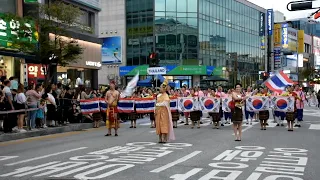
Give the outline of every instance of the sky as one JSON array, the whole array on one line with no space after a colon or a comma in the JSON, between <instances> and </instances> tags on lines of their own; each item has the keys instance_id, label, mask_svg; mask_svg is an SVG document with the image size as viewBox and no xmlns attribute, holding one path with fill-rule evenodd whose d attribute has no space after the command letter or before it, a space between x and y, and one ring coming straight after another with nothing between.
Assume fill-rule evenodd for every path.
<instances>
[{"instance_id":1,"label":"sky","mask_svg":"<svg viewBox=\"0 0 320 180\"><path fill-rule=\"evenodd\" d=\"M262 7L266 9L272 9L277 10L283 13L285 13L284 14L288 20L293 19L300 18L304 18L308 16L312 13L316 11L316 9L312 10L308 10L291 12L286 9L288 3L294 1L299 1L297 0L247 0Z\"/></svg>"}]
</instances>

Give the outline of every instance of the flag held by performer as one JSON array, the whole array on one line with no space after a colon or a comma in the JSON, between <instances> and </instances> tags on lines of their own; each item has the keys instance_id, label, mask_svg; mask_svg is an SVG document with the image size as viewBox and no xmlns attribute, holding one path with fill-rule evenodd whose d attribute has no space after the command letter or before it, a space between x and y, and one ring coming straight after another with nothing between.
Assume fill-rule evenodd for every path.
<instances>
[{"instance_id":1,"label":"flag held by performer","mask_svg":"<svg viewBox=\"0 0 320 180\"><path fill-rule=\"evenodd\" d=\"M246 105L247 111L251 111L249 112L256 111L262 111L269 110L270 106L269 106L270 104L269 97L265 96L267 97L261 96L251 96L253 97L249 97L246 101Z\"/></svg>"},{"instance_id":2,"label":"flag held by performer","mask_svg":"<svg viewBox=\"0 0 320 180\"><path fill-rule=\"evenodd\" d=\"M172 112L176 112L178 109L177 102L177 98L170 98L170 109Z\"/></svg>"},{"instance_id":3,"label":"flag held by performer","mask_svg":"<svg viewBox=\"0 0 320 180\"><path fill-rule=\"evenodd\" d=\"M293 83L293 81L282 71L278 71L280 72L275 73L275 75L271 77L268 78L264 83L270 90L275 91L281 91L285 90L285 89L288 85L292 85Z\"/></svg>"},{"instance_id":4,"label":"flag held by performer","mask_svg":"<svg viewBox=\"0 0 320 180\"><path fill-rule=\"evenodd\" d=\"M130 81L125 89L121 94L120 96L121 98L128 97L132 96L133 93L135 88L136 88L137 84L139 80L139 71Z\"/></svg>"},{"instance_id":5,"label":"flag held by performer","mask_svg":"<svg viewBox=\"0 0 320 180\"><path fill-rule=\"evenodd\" d=\"M190 112L199 110L198 103L198 98L196 97L179 97L178 100L178 110L182 112Z\"/></svg>"},{"instance_id":6,"label":"flag held by performer","mask_svg":"<svg viewBox=\"0 0 320 180\"><path fill-rule=\"evenodd\" d=\"M88 114L100 112L100 108L99 104L100 100L97 98L93 99L85 100L84 99L80 100L80 106L82 115L83 114Z\"/></svg>"},{"instance_id":7,"label":"flag held by performer","mask_svg":"<svg viewBox=\"0 0 320 180\"><path fill-rule=\"evenodd\" d=\"M137 98L136 100L135 98L135 103L136 113L152 113L154 112L155 104L155 99L151 98Z\"/></svg>"},{"instance_id":8,"label":"flag held by performer","mask_svg":"<svg viewBox=\"0 0 320 180\"><path fill-rule=\"evenodd\" d=\"M275 111L288 112L294 112L295 100L296 99L292 96L272 96L271 98L271 102L273 107Z\"/></svg>"},{"instance_id":9,"label":"flag held by performer","mask_svg":"<svg viewBox=\"0 0 320 180\"><path fill-rule=\"evenodd\" d=\"M99 103L100 109L101 111L105 112L107 108L107 104L105 100L100 99Z\"/></svg>"},{"instance_id":10,"label":"flag held by performer","mask_svg":"<svg viewBox=\"0 0 320 180\"><path fill-rule=\"evenodd\" d=\"M228 98L222 98L222 110L225 112L231 112L231 109L235 108L234 107L234 103L231 97L226 97Z\"/></svg>"},{"instance_id":11,"label":"flag held by performer","mask_svg":"<svg viewBox=\"0 0 320 180\"><path fill-rule=\"evenodd\" d=\"M204 112L211 112L218 113L220 108L220 98L205 97L201 97L200 96L199 101L200 110Z\"/></svg>"},{"instance_id":12,"label":"flag held by performer","mask_svg":"<svg viewBox=\"0 0 320 180\"><path fill-rule=\"evenodd\" d=\"M121 113L130 113L134 111L134 106L135 100L131 99L123 99L121 97L118 103L118 112Z\"/></svg>"}]
</instances>

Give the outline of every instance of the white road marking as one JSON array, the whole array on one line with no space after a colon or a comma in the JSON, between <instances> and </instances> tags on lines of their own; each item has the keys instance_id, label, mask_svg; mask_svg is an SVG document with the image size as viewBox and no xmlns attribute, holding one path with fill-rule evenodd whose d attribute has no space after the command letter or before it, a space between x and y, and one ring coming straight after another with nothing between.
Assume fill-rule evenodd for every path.
<instances>
[{"instance_id":1,"label":"white road marking","mask_svg":"<svg viewBox=\"0 0 320 180\"><path fill-rule=\"evenodd\" d=\"M37 160L46 158L58 155L67 153L80 150L86 149L88 147L82 147L78 148L69 150L56 153L46 155L33 158L20 161L14 163L6 164L6 166L11 166L24 163Z\"/></svg>"},{"instance_id":2,"label":"white road marking","mask_svg":"<svg viewBox=\"0 0 320 180\"><path fill-rule=\"evenodd\" d=\"M20 157L18 156L0 156L0 161L2 161L15 158Z\"/></svg>"},{"instance_id":3,"label":"white road marking","mask_svg":"<svg viewBox=\"0 0 320 180\"><path fill-rule=\"evenodd\" d=\"M196 174L202 170L202 168L195 168L191 170L184 174L176 174L171 176L170 178L176 180L186 180L190 177Z\"/></svg>"},{"instance_id":4,"label":"white road marking","mask_svg":"<svg viewBox=\"0 0 320 180\"><path fill-rule=\"evenodd\" d=\"M320 124L311 124L309 128L309 129L314 130L320 130Z\"/></svg>"},{"instance_id":5,"label":"white road marking","mask_svg":"<svg viewBox=\"0 0 320 180\"><path fill-rule=\"evenodd\" d=\"M183 162L186 161L191 158L197 155L203 151L195 151L191 153L173 162L169 163L168 164L158 168L151 171L150 172L158 173L163 171L167 169Z\"/></svg>"},{"instance_id":6,"label":"white road marking","mask_svg":"<svg viewBox=\"0 0 320 180\"><path fill-rule=\"evenodd\" d=\"M248 126L243 129L242 128L242 132L244 132L252 128L254 126L252 125L250 126ZM236 135L234 133L231 135Z\"/></svg>"}]
</instances>

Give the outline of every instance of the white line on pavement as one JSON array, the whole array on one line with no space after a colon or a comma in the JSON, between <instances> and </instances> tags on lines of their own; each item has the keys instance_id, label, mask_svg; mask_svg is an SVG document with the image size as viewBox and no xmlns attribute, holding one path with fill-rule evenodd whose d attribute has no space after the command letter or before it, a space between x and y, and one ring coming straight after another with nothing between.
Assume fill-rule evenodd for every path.
<instances>
[{"instance_id":1,"label":"white line on pavement","mask_svg":"<svg viewBox=\"0 0 320 180\"><path fill-rule=\"evenodd\" d=\"M163 171L167 169L183 162L186 161L191 158L197 155L203 151L195 151L191 153L173 162L169 163L168 164L158 168L151 171L150 172L158 173Z\"/></svg>"},{"instance_id":2,"label":"white line on pavement","mask_svg":"<svg viewBox=\"0 0 320 180\"><path fill-rule=\"evenodd\" d=\"M242 129L242 132L244 132L252 128L254 126L252 125L250 126L245 127L247 128ZM234 133L231 135L236 135Z\"/></svg>"},{"instance_id":3,"label":"white line on pavement","mask_svg":"<svg viewBox=\"0 0 320 180\"><path fill-rule=\"evenodd\" d=\"M195 168L191 170L184 174L176 174L171 176L170 178L176 180L186 180L190 177L196 174L202 170L202 168Z\"/></svg>"},{"instance_id":4,"label":"white line on pavement","mask_svg":"<svg viewBox=\"0 0 320 180\"><path fill-rule=\"evenodd\" d=\"M46 155L33 158L20 161L14 163L6 164L6 166L11 166L24 163L37 160L46 158L62 154L71 152L80 150L85 149L88 147L82 147L78 148L69 150L56 153Z\"/></svg>"},{"instance_id":5,"label":"white line on pavement","mask_svg":"<svg viewBox=\"0 0 320 180\"><path fill-rule=\"evenodd\" d=\"M316 130L320 130L320 124L311 124L309 128L309 129Z\"/></svg>"}]
</instances>

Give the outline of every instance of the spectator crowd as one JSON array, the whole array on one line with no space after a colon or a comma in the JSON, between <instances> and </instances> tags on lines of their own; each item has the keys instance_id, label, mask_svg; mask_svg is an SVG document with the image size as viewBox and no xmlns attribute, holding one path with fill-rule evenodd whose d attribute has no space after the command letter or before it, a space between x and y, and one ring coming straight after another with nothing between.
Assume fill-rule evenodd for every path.
<instances>
[{"instance_id":1,"label":"spectator crowd","mask_svg":"<svg viewBox=\"0 0 320 180\"><path fill-rule=\"evenodd\" d=\"M29 84L27 88L22 84L18 83L17 78L12 77L9 79L3 81L0 87L0 132L9 133L13 132L18 133L22 133L28 130L33 131L42 128L61 126L66 125L70 123L95 122L94 126L98 128L99 121L103 118L105 113L101 113L101 115L88 115L82 116L79 104L79 99L87 99L99 97L103 97L104 93L99 90L91 90L81 86L76 89L72 89L59 83L45 87L41 84Z\"/></svg>"}]
</instances>

